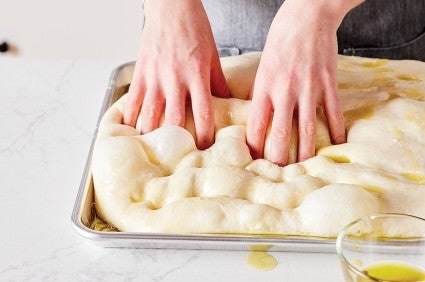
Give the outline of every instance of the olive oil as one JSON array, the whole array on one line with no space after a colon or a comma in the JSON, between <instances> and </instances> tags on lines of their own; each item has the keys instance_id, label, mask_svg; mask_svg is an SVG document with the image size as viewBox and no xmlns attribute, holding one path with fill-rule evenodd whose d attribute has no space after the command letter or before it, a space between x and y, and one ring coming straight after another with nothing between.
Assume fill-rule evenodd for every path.
<instances>
[{"instance_id":1,"label":"olive oil","mask_svg":"<svg viewBox=\"0 0 425 282\"><path fill-rule=\"evenodd\" d=\"M277 265L277 261L276 258L266 252L272 246L251 246L250 249L251 249L249 253L246 261L249 266L258 270L267 271L274 269Z\"/></svg>"},{"instance_id":2,"label":"olive oil","mask_svg":"<svg viewBox=\"0 0 425 282\"><path fill-rule=\"evenodd\" d=\"M363 268L362 272L371 277L379 280L380 281L386 281L409 282L418 282L425 281L425 270L419 267L409 264L401 262L393 261L385 261L383 262L375 263L367 266ZM360 277L356 280L359 282L371 282L376 280Z\"/></svg>"}]
</instances>

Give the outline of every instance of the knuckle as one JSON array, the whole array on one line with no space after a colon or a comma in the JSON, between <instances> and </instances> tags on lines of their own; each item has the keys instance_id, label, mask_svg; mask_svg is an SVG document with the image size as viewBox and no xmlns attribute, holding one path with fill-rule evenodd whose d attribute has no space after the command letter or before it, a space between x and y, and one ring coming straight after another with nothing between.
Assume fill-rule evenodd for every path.
<instances>
[{"instance_id":1,"label":"knuckle","mask_svg":"<svg viewBox=\"0 0 425 282\"><path fill-rule=\"evenodd\" d=\"M324 66L321 70L322 77L326 78L327 79L334 79L336 75L336 71L335 67L331 66Z\"/></svg>"},{"instance_id":2,"label":"knuckle","mask_svg":"<svg viewBox=\"0 0 425 282\"><path fill-rule=\"evenodd\" d=\"M339 112L339 113L332 114L329 118L333 124L343 124L344 122L344 118L343 114Z\"/></svg>"},{"instance_id":3,"label":"knuckle","mask_svg":"<svg viewBox=\"0 0 425 282\"><path fill-rule=\"evenodd\" d=\"M151 120L155 118L157 116L157 112L156 108L150 105L143 105L142 110L142 118L145 119Z\"/></svg>"},{"instance_id":4,"label":"knuckle","mask_svg":"<svg viewBox=\"0 0 425 282\"><path fill-rule=\"evenodd\" d=\"M282 127L275 128L271 133L274 140L275 140L278 142L286 142L290 140L291 134L291 128L287 126L280 126Z\"/></svg>"},{"instance_id":5,"label":"knuckle","mask_svg":"<svg viewBox=\"0 0 425 282\"><path fill-rule=\"evenodd\" d=\"M268 124L265 120L255 119L253 119L250 125L251 131L254 134L259 134L266 131L268 126Z\"/></svg>"},{"instance_id":6,"label":"knuckle","mask_svg":"<svg viewBox=\"0 0 425 282\"><path fill-rule=\"evenodd\" d=\"M255 79L254 83L254 87L258 89L259 90L263 90L271 87L271 85L277 81L274 80L272 75L268 75L268 73L260 73Z\"/></svg>"},{"instance_id":7,"label":"knuckle","mask_svg":"<svg viewBox=\"0 0 425 282\"><path fill-rule=\"evenodd\" d=\"M305 122L300 124L299 129L299 135L305 137L311 137L315 136L316 128L316 123L312 121L307 121Z\"/></svg>"},{"instance_id":8,"label":"knuckle","mask_svg":"<svg viewBox=\"0 0 425 282\"><path fill-rule=\"evenodd\" d=\"M172 112L167 115L167 124L174 125L183 125L184 118L185 118L183 113L179 112Z\"/></svg>"},{"instance_id":9,"label":"knuckle","mask_svg":"<svg viewBox=\"0 0 425 282\"><path fill-rule=\"evenodd\" d=\"M208 124L212 122L213 121L213 117L211 115L204 112L198 114L198 118L199 122L206 124Z\"/></svg>"},{"instance_id":10,"label":"knuckle","mask_svg":"<svg viewBox=\"0 0 425 282\"><path fill-rule=\"evenodd\" d=\"M197 60L195 60L191 62L190 67L191 71L191 75L192 79L198 79L206 76L208 68L206 64L201 62Z\"/></svg>"},{"instance_id":11,"label":"knuckle","mask_svg":"<svg viewBox=\"0 0 425 282\"><path fill-rule=\"evenodd\" d=\"M199 106L196 113L196 116L199 121L200 122L205 124L206 123L212 123L214 119L214 117L212 113L211 114L211 110L208 106L204 105L203 106Z\"/></svg>"},{"instance_id":12,"label":"knuckle","mask_svg":"<svg viewBox=\"0 0 425 282\"><path fill-rule=\"evenodd\" d=\"M287 85L288 88L293 87L298 84L299 80L298 74L294 71L290 71L286 73L283 73L281 76L281 84L283 84Z\"/></svg>"}]
</instances>

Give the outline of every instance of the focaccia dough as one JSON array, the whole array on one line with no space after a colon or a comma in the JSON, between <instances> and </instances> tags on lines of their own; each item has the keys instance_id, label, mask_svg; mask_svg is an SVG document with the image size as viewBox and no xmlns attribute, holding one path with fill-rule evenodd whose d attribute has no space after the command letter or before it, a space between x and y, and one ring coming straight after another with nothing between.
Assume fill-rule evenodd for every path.
<instances>
[{"instance_id":1,"label":"focaccia dough","mask_svg":"<svg viewBox=\"0 0 425 282\"><path fill-rule=\"evenodd\" d=\"M299 235L334 237L347 224L358 218L372 213L383 212L407 213L425 218L425 63L416 61L398 61L338 56L338 85L348 133L347 144L331 145L327 124L322 112L318 110L317 156L296 164L296 126L293 126L293 139L291 143L291 164L282 168L266 160L270 149L266 138L265 159L252 160L245 139L245 129L250 103L247 97L255 76L261 53L253 53L240 56L222 59L223 69L233 97L229 99L213 98L216 133L214 146L201 152L195 147L193 119L189 114L186 123L186 129L173 126L164 126L148 134L139 135L136 129L122 124L124 96L105 113L100 124L92 161L92 169L97 213L106 221L122 231L135 232L263 234ZM390 232L415 233L401 227Z\"/></svg>"}]
</instances>

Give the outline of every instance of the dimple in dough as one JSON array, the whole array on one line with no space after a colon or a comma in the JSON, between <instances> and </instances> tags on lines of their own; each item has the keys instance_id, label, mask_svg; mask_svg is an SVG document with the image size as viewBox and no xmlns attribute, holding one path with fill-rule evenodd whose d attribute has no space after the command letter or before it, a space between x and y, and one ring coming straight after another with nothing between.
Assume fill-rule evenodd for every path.
<instances>
[{"instance_id":1,"label":"dimple in dough","mask_svg":"<svg viewBox=\"0 0 425 282\"><path fill-rule=\"evenodd\" d=\"M261 53L250 53L244 55L222 59L222 65L233 99L213 98L216 135L214 146L201 152L195 147L193 118L189 115L186 121L186 129L174 126L165 126L141 136L136 129L122 124L124 96L105 113L100 124L92 161L92 169L97 213L105 220L120 230L129 232L267 234L296 235L335 237L344 226L358 218L372 213L383 212L407 213L425 218L425 63L416 61L400 61L338 56L338 85L348 133L347 144L331 145L326 120L322 112L318 110L317 156L296 164L297 125L294 120L290 153L291 164L281 168L266 159L271 148L266 137L265 159L252 160L244 139L250 102L247 97L255 76ZM418 231L398 225L387 227L387 234L414 234Z\"/></svg>"}]
</instances>

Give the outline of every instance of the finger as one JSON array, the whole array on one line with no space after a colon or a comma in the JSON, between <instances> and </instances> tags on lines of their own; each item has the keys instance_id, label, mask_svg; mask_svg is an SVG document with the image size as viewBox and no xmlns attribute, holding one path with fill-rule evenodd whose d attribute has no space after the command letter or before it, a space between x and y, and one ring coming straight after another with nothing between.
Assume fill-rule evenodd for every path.
<instances>
[{"instance_id":1,"label":"finger","mask_svg":"<svg viewBox=\"0 0 425 282\"><path fill-rule=\"evenodd\" d=\"M323 96L324 106L324 110L329 126L331 137L334 144L340 144L346 142L345 123L340 101L340 98L338 94L336 82L336 77L329 77L324 80L325 86L325 92Z\"/></svg>"},{"instance_id":2,"label":"finger","mask_svg":"<svg viewBox=\"0 0 425 282\"><path fill-rule=\"evenodd\" d=\"M183 127L185 126L185 111L187 91L183 88L178 86L177 83L171 83L168 88L166 96L165 112L164 125L175 125Z\"/></svg>"},{"instance_id":3,"label":"finger","mask_svg":"<svg viewBox=\"0 0 425 282\"><path fill-rule=\"evenodd\" d=\"M142 134L150 132L159 127L159 121L161 117L164 107L164 99L159 90L152 90L148 89L146 93L140 113L138 117L136 128Z\"/></svg>"},{"instance_id":4,"label":"finger","mask_svg":"<svg viewBox=\"0 0 425 282\"><path fill-rule=\"evenodd\" d=\"M196 138L196 142L199 149L205 149L212 145L214 138L215 127L214 124L214 114L212 108L212 102L211 91L209 83L196 83L190 87L192 109L195 126Z\"/></svg>"},{"instance_id":5,"label":"finger","mask_svg":"<svg viewBox=\"0 0 425 282\"><path fill-rule=\"evenodd\" d=\"M315 93L311 90L303 95L302 95L298 103L298 134L299 138L298 143L298 161L303 161L315 155L316 135L317 120L316 113L316 108L317 106Z\"/></svg>"},{"instance_id":6,"label":"finger","mask_svg":"<svg viewBox=\"0 0 425 282\"><path fill-rule=\"evenodd\" d=\"M221 67L220 61L219 60L217 56L216 62L213 65L211 73L211 87L213 95L218 97L225 98L230 98L231 96L225 77Z\"/></svg>"},{"instance_id":7,"label":"finger","mask_svg":"<svg viewBox=\"0 0 425 282\"><path fill-rule=\"evenodd\" d=\"M275 107L274 114L272 120L272 124L271 129L269 134L270 150L270 161L283 166L288 164L289 160L289 150L291 138L292 124L293 119L294 103L289 102L286 98L285 100L277 103L275 103Z\"/></svg>"},{"instance_id":8,"label":"finger","mask_svg":"<svg viewBox=\"0 0 425 282\"><path fill-rule=\"evenodd\" d=\"M124 106L123 121L124 124L136 127L136 123L140 110L141 106L143 102L146 89L146 84L142 78L135 74L130 85L126 101Z\"/></svg>"},{"instance_id":9,"label":"finger","mask_svg":"<svg viewBox=\"0 0 425 282\"><path fill-rule=\"evenodd\" d=\"M272 105L269 97L257 90L253 97L247 123L247 144L251 152L252 157L255 159L262 158L264 151L265 137L269 124L272 111Z\"/></svg>"}]
</instances>

